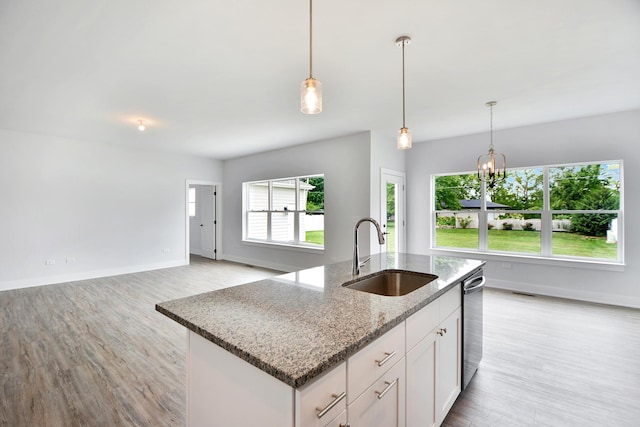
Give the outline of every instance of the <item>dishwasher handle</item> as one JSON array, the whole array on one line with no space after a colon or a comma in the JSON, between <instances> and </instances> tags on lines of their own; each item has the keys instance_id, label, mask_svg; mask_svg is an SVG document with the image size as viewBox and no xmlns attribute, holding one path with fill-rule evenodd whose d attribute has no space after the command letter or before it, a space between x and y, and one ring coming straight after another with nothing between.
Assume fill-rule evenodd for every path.
<instances>
[{"instance_id":1,"label":"dishwasher handle","mask_svg":"<svg viewBox=\"0 0 640 427\"><path fill-rule=\"evenodd\" d=\"M483 276L477 276L463 282L463 291L465 295L480 291L484 286L487 279ZM477 282L481 282L478 285Z\"/></svg>"}]
</instances>

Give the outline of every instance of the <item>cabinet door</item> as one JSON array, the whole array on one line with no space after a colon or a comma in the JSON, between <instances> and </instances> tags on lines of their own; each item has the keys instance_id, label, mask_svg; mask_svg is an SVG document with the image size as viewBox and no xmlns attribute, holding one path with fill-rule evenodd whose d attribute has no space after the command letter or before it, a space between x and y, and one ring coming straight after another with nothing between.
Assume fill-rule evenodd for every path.
<instances>
[{"instance_id":1,"label":"cabinet door","mask_svg":"<svg viewBox=\"0 0 640 427\"><path fill-rule=\"evenodd\" d=\"M348 417L350 427L399 427L405 425L405 359L404 357L377 380L352 403L347 407Z\"/></svg>"},{"instance_id":2,"label":"cabinet door","mask_svg":"<svg viewBox=\"0 0 640 427\"><path fill-rule=\"evenodd\" d=\"M436 330L438 337L438 349L436 387L436 408L438 421L441 422L452 406L461 390L461 310L459 307L448 317L444 320Z\"/></svg>"},{"instance_id":3,"label":"cabinet door","mask_svg":"<svg viewBox=\"0 0 640 427\"><path fill-rule=\"evenodd\" d=\"M436 331L434 330L411 350L406 354L406 408L407 412L406 415L407 427L429 427L437 425L436 409L435 404L436 382L437 338Z\"/></svg>"}]
</instances>

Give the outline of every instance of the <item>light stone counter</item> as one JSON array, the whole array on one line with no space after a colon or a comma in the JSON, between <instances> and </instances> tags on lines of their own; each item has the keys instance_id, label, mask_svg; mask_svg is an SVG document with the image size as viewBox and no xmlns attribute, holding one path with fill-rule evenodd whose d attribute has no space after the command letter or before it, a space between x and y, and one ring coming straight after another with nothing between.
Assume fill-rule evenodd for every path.
<instances>
[{"instance_id":1,"label":"light stone counter","mask_svg":"<svg viewBox=\"0 0 640 427\"><path fill-rule=\"evenodd\" d=\"M396 297L382 296L345 288L341 284L353 279L350 261L312 268L242 285L157 304L156 309L187 328L294 388L298 388L340 362L392 328L435 299L470 273L483 265L482 261L441 256L376 254L361 271L360 278L385 269L393 269L435 274L438 278L425 286L404 296Z\"/></svg>"}]
</instances>

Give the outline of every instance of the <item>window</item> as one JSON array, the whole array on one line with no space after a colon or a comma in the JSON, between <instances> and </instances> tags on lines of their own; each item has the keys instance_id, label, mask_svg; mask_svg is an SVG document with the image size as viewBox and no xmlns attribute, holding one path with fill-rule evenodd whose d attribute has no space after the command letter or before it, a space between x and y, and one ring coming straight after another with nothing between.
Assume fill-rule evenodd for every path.
<instances>
[{"instance_id":1,"label":"window","mask_svg":"<svg viewBox=\"0 0 640 427\"><path fill-rule=\"evenodd\" d=\"M243 183L244 217L243 240L248 241L321 249L324 247L324 175L313 175L298 177L250 182Z\"/></svg>"},{"instance_id":2,"label":"window","mask_svg":"<svg viewBox=\"0 0 640 427\"><path fill-rule=\"evenodd\" d=\"M622 238L622 160L579 164L572 164L513 169L508 170L507 179L496 184L493 189L485 188L475 174L457 174L433 176L433 247L437 248L551 258L587 260L605 262L622 263L623 259L621 244Z\"/></svg>"},{"instance_id":3,"label":"window","mask_svg":"<svg viewBox=\"0 0 640 427\"><path fill-rule=\"evenodd\" d=\"M194 187L189 187L188 192L188 203L189 217L192 218L196 216L196 188Z\"/></svg>"}]
</instances>

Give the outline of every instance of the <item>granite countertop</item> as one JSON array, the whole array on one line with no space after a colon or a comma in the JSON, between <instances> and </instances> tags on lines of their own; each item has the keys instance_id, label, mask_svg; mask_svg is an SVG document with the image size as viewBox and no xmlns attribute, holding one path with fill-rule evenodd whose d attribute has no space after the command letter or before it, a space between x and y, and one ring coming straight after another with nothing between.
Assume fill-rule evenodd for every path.
<instances>
[{"instance_id":1,"label":"granite countertop","mask_svg":"<svg viewBox=\"0 0 640 427\"><path fill-rule=\"evenodd\" d=\"M361 270L360 278L385 269L393 269L435 274L439 278L406 296L393 297L377 295L342 287L343 283L353 279L350 261L312 268L282 275L273 278L157 304L155 309L203 337L294 388L299 388L318 375L343 361L352 354L386 332L435 299L471 272L483 265L482 261L449 257L383 253L374 255Z\"/></svg>"}]
</instances>

